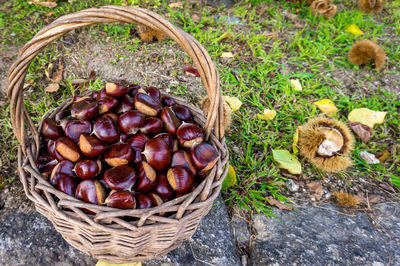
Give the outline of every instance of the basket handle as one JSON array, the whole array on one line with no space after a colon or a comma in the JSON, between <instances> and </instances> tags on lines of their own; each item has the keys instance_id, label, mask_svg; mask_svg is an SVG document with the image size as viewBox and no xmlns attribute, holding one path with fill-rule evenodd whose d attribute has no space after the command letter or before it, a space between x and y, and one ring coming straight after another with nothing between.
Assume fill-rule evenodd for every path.
<instances>
[{"instance_id":1,"label":"basket handle","mask_svg":"<svg viewBox=\"0 0 400 266\"><path fill-rule=\"evenodd\" d=\"M8 75L8 82L7 95L10 102L10 109L12 125L14 131L24 153L26 149L27 134L25 128L26 121L38 148L39 146L39 135L26 109L23 99L23 86L27 70L30 64L37 54L49 43L74 29L99 23L110 23L119 22L140 24L158 31L166 35L178 43L181 47L192 59L195 65L198 70L210 100L210 105L205 126L206 140L210 135L214 127L214 134L221 140L224 134L222 97L220 91L220 84L218 72L208 53L200 43L189 34L177 28L161 16L151 11L137 7L127 6L102 6L104 7L92 8L63 16L59 18L41 30L21 49L17 59L10 68Z\"/></svg>"}]
</instances>

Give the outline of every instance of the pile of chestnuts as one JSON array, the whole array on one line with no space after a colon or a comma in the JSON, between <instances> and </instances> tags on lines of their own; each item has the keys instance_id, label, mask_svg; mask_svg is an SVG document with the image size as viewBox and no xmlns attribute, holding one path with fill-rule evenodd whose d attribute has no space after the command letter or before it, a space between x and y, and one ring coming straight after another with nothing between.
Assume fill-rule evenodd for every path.
<instances>
[{"instance_id":1,"label":"pile of chestnuts","mask_svg":"<svg viewBox=\"0 0 400 266\"><path fill-rule=\"evenodd\" d=\"M177 104L173 98L161 95L160 91L154 87L143 89L138 85L125 86L114 83L106 83L106 87L98 91L93 91L87 96L75 96L69 110L55 119L48 118L43 121L41 129L46 145L37 160L37 166L41 174L47 177L53 186L63 192L89 203L123 209L140 209L153 207L191 192L205 177L218 160L219 154L213 146L203 141L204 135L202 128L194 121L190 109L183 105Z\"/></svg>"}]
</instances>

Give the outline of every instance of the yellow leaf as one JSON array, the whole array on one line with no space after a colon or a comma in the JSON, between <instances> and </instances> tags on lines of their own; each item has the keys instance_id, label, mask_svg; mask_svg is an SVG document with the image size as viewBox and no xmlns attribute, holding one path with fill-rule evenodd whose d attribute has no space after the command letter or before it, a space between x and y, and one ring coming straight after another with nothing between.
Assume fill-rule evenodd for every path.
<instances>
[{"instance_id":1,"label":"yellow leaf","mask_svg":"<svg viewBox=\"0 0 400 266\"><path fill-rule=\"evenodd\" d=\"M237 178L235 170L232 166L233 165L229 165L229 167L227 175L222 184L222 185L221 189L225 190L233 185L237 183Z\"/></svg>"},{"instance_id":2,"label":"yellow leaf","mask_svg":"<svg viewBox=\"0 0 400 266\"><path fill-rule=\"evenodd\" d=\"M355 109L350 112L348 116L349 121L354 122L358 122L362 124L366 125L372 128L376 124L382 124L384 120L386 113L387 112L378 111L374 111L367 108L358 108L360 109Z\"/></svg>"},{"instance_id":3,"label":"yellow leaf","mask_svg":"<svg viewBox=\"0 0 400 266\"><path fill-rule=\"evenodd\" d=\"M290 174L301 174L302 170L301 165L296 156L291 154L289 151L285 150L272 150L273 158L277 163L278 161L278 167L284 169L288 170Z\"/></svg>"},{"instance_id":4,"label":"yellow leaf","mask_svg":"<svg viewBox=\"0 0 400 266\"><path fill-rule=\"evenodd\" d=\"M169 6L170 8L174 8L183 9L183 2L176 2L174 3L170 3Z\"/></svg>"},{"instance_id":5,"label":"yellow leaf","mask_svg":"<svg viewBox=\"0 0 400 266\"><path fill-rule=\"evenodd\" d=\"M263 114L257 114L257 118L259 119L266 120L270 120L274 119L277 113L275 110L264 109L264 110Z\"/></svg>"},{"instance_id":6,"label":"yellow leaf","mask_svg":"<svg viewBox=\"0 0 400 266\"><path fill-rule=\"evenodd\" d=\"M217 40L220 41L224 39L229 38L232 34L228 32L226 32L220 36Z\"/></svg>"},{"instance_id":7,"label":"yellow leaf","mask_svg":"<svg viewBox=\"0 0 400 266\"><path fill-rule=\"evenodd\" d=\"M299 134L299 128L297 127L294 135L293 136L293 140L292 149L294 154L296 155L298 153L297 142L298 144Z\"/></svg>"},{"instance_id":8,"label":"yellow leaf","mask_svg":"<svg viewBox=\"0 0 400 266\"><path fill-rule=\"evenodd\" d=\"M223 96L224 101L230 106L233 112L234 112L240 109L240 108L242 104L242 103L237 97Z\"/></svg>"},{"instance_id":9,"label":"yellow leaf","mask_svg":"<svg viewBox=\"0 0 400 266\"><path fill-rule=\"evenodd\" d=\"M300 81L297 79L291 79L290 81L291 85L295 91L302 91L302 87Z\"/></svg>"},{"instance_id":10,"label":"yellow leaf","mask_svg":"<svg viewBox=\"0 0 400 266\"><path fill-rule=\"evenodd\" d=\"M99 260L96 264L96 266L140 266L142 265L141 262L131 263L117 264L113 264L103 261Z\"/></svg>"},{"instance_id":11,"label":"yellow leaf","mask_svg":"<svg viewBox=\"0 0 400 266\"><path fill-rule=\"evenodd\" d=\"M345 32L350 33L356 36L360 36L364 34L362 30L355 24L350 25L348 28L346 28Z\"/></svg>"},{"instance_id":12,"label":"yellow leaf","mask_svg":"<svg viewBox=\"0 0 400 266\"><path fill-rule=\"evenodd\" d=\"M321 110L321 111L328 115L332 115L338 110L334 103L329 99L325 99L321 100L313 103Z\"/></svg>"}]
</instances>

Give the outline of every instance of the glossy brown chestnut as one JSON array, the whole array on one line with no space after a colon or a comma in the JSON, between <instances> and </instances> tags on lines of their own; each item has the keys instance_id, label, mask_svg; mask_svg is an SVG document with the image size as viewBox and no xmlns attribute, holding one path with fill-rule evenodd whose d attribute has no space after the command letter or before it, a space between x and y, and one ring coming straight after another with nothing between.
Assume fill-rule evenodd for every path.
<instances>
[{"instance_id":1,"label":"glossy brown chestnut","mask_svg":"<svg viewBox=\"0 0 400 266\"><path fill-rule=\"evenodd\" d=\"M170 106L168 107L173 106L176 104L176 101L172 98L169 96L165 96L167 95L163 96L162 97L162 103L163 107Z\"/></svg>"},{"instance_id":2,"label":"glossy brown chestnut","mask_svg":"<svg viewBox=\"0 0 400 266\"><path fill-rule=\"evenodd\" d=\"M184 167L180 166L172 166L168 171L167 176L168 182L171 186L176 192L183 193L191 190L192 187L194 182L194 178L192 173Z\"/></svg>"},{"instance_id":3,"label":"glossy brown chestnut","mask_svg":"<svg viewBox=\"0 0 400 266\"><path fill-rule=\"evenodd\" d=\"M155 87L151 87L153 86L146 88L146 91L149 96L160 102L161 102L161 94L159 90Z\"/></svg>"},{"instance_id":4,"label":"glossy brown chestnut","mask_svg":"<svg viewBox=\"0 0 400 266\"><path fill-rule=\"evenodd\" d=\"M131 91L129 94L130 96L134 98L137 93L142 93L147 94L147 92L138 85L140 87L136 87L132 90Z\"/></svg>"},{"instance_id":5,"label":"glossy brown chestnut","mask_svg":"<svg viewBox=\"0 0 400 266\"><path fill-rule=\"evenodd\" d=\"M172 138L171 134L167 133L161 133L157 135L153 138L158 138L162 139L167 143L169 148L170 148L170 152L172 153L174 144L173 136Z\"/></svg>"},{"instance_id":6,"label":"glossy brown chestnut","mask_svg":"<svg viewBox=\"0 0 400 266\"><path fill-rule=\"evenodd\" d=\"M177 104L173 106L172 109L174 112L177 118L183 121L187 122L191 120L192 120L192 115L190 110L188 107L181 105Z\"/></svg>"},{"instance_id":7,"label":"glossy brown chestnut","mask_svg":"<svg viewBox=\"0 0 400 266\"><path fill-rule=\"evenodd\" d=\"M69 116L71 116L71 114L70 109L66 109L59 111L55 116L55 121L60 125L61 120Z\"/></svg>"},{"instance_id":8,"label":"glossy brown chestnut","mask_svg":"<svg viewBox=\"0 0 400 266\"><path fill-rule=\"evenodd\" d=\"M148 116L156 116L160 113L161 109L161 103L155 99L148 95L143 93L137 93L135 96L134 100L135 104L135 108L142 113Z\"/></svg>"},{"instance_id":9,"label":"glossy brown chestnut","mask_svg":"<svg viewBox=\"0 0 400 266\"><path fill-rule=\"evenodd\" d=\"M163 139L159 138L155 138L148 140L145 145L145 148L143 152L144 155L146 160L155 170L160 171L164 170L169 164L170 163L171 155L170 149L167 144Z\"/></svg>"},{"instance_id":10,"label":"glossy brown chestnut","mask_svg":"<svg viewBox=\"0 0 400 266\"><path fill-rule=\"evenodd\" d=\"M156 173L154 169L146 162L142 161L144 162L140 162L137 164L138 174L138 179L135 186L136 190L144 192L147 192L151 190L155 184L156 180Z\"/></svg>"},{"instance_id":11,"label":"glossy brown chestnut","mask_svg":"<svg viewBox=\"0 0 400 266\"><path fill-rule=\"evenodd\" d=\"M155 207L160 205L164 203L164 202L160 196L157 193L151 192L149 193L148 194L148 195L153 203L153 204ZM160 213L159 214L159 215L165 217L167 214L164 212Z\"/></svg>"},{"instance_id":12,"label":"glossy brown chestnut","mask_svg":"<svg viewBox=\"0 0 400 266\"><path fill-rule=\"evenodd\" d=\"M106 145L100 140L96 137L95 136L91 136L88 134L83 134L80 136L79 143L79 147L83 155L94 158L102 154L106 149Z\"/></svg>"},{"instance_id":13,"label":"glossy brown chestnut","mask_svg":"<svg viewBox=\"0 0 400 266\"><path fill-rule=\"evenodd\" d=\"M58 185L58 180L61 174L67 175L74 176L73 170L74 166L75 165L71 162L67 160L63 160L59 162L53 169L50 176L50 182L53 186L57 187Z\"/></svg>"},{"instance_id":14,"label":"glossy brown chestnut","mask_svg":"<svg viewBox=\"0 0 400 266\"><path fill-rule=\"evenodd\" d=\"M184 167L191 172L194 177L196 174L196 170L191 161L189 154L182 150L177 150L179 151L174 152L172 156L171 165L171 167L176 166L182 166Z\"/></svg>"},{"instance_id":15,"label":"glossy brown chestnut","mask_svg":"<svg viewBox=\"0 0 400 266\"><path fill-rule=\"evenodd\" d=\"M189 123L183 122L183 123L178 129L176 133L179 144L184 147L189 148L193 147L193 146L203 142L204 138L204 135L202 130L197 124L193 123Z\"/></svg>"},{"instance_id":16,"label":"glossy brown chestnut","mask_svg":"<svg viewBox=\"0 0 400 266\"><path fill-rule=\"evenodd\" d=\"M200 144L195 146L190 149L190 157L193 164L196 169L203 172L210 170L216 163L218 160L219 155L215 148L211 145L207 143L202 143Z\"/></svg>"},{"instance_id":17,"label":"glossy brown chestnut","mask_svg":"<svg viewBox=\"0 0 400 266\"><path fill-rule=\"evenodd\" d=\"M129 163L133 160L133 154L134 156L132 149L130 145L126 143L117 143L110 146L104 155L104 159L110 166L114 167L128 164Z\"/></svg>"},{"instance_id":18,"label":"glossy brown chestnut","mask_svg":"<svg viewBox=\"0 0 400 266\"><path fill-rule=\"evenodd\" d=\"M84 159L76 163L74 170L77 176L83 179L86 179L95 177L100 174L102 169L102 165L100 160L86 159Z\"/></svg>"},{"instance_id":19,"label":"glossy brown chestnut","mask_svg":"<svg viewBox=\"0 0 400 266\"><path fill-rule=\"evenodd\" d=\"M156 117L150 117L145 119L144 125L140 130L141 132L145 134L149 134L154 135L160 133L163 129L163 124L162 120Z\"/></svg>"},{"instance_id":20,"label":"glossy brown chestnut","mask_svg":"<svg viewBox=\"0 0 400 266\"><path fill-rule=\"evenodd\" d=\"M47 144L47 151L49 152L50 156L51 156L59 162L60 161L64 160L64 159L58 152L55 148L55 143L57 142L53 140L49 140Z\"/></svg>"},{"instance_id":21,"label":"glossy brown chestnut","mask_svg":"<svg viewBox=\"0 0 400 266\"><path fill-rule=\"evenodd\" d=\"M125 86L118 84L110 82L106 83L106 91L107 95L114 97L120 97L126 94L128 90L129 89Z\"/></svg>"},{"instance_id":22,"label":"glossy brown chestnut","mask_svg":"<svg viewBox=\"0 0 400 266\"><path fill-rule=\"evenodd\" d=\"M101 140L108 143L111 143L119 141L120 139L119 131L117 126L113 119L108 116L101 116L94 122L93 129L93 133Z\"/></svg>"},{"instance_id":23,"label":"glossy brown chestnut","mask_svg":"<svg viewBox=\"0 0 400 266\"><path fill-rule=\"evenodd\" d=\"M41 128L42 135L49 139L54 140L55 140L62 136L62 130L60 126L56 123L56 121L50 118L46 118L43 122Z\"/></svg>"},{"instance_id":24,"label":"glossy brown chestnut","mask_svg":"<svg viewBox=\"0 0 400 266\"><path fill-rule=\"evenodd\" d=\"M111 168L105 171L104 176L104 180L108 187L115 190L130 190L134 185L136 181L137 177L136 170L135 172L134 168L128 165L121 165L123 166L119 166Z\"/></svg>"},{"instance_id":25,"label":"glossy brown chestnut","mask_svg":"<svg viewBox=\"0 0 400 266\"><path fill-rule=\"evenodd\" d=\"M134 90L137 90L141 88L139 84L131 84L127 86L128 92L126 93L130 95Z\"/></svg>"},{"instance_id":26,"label":"glossy brown chestnut","mask_svg":"<svg viewBox=\"0 0 400 266\"><path fill-rule=\"evenodd\" d=\"M132 148L132 149L136 150L143 151L146 143L149 139L146 135L142 133L138 133L129 138L127 142Z\"/></svg>"},{"instance_id":27,"label":"glossy brown chestnut","mask_svg":"<svg viewBox=\"0 0 400 266\"><path fill-rule=\"evenodd\" d=\"M97 97L99 93L98 91L93 91L90 95L92 99L97 100Z\"/></svg>"},{"instance_id":28,"label":"glossy brown chestnut","mask_svg":"<svg viewBox=\"0 0 400 266\"><path fill-rule=\"evenodd\" d=\"M112 109L116 107L118 104L118 100L112 97L107 96L107 97L100 98L98 101L99 105L99 114L103 114L108 112Z\"/></svg>"},{"instance_id":29,"label":"glossy brown chestnut","mask_svg":"<svg viewBox=\"0 0 400 266\"><path fill-rule=\"evenodd\" d=\"M92 132L92 125L89 121L85 120L73 120L68 122L67 122L65 126L65 133L67 137L71 139L75 142L78 142L82 133L83 135L84 133L89 134Z\"/></svg>"},{"instance_id":30,"label":"glossy brown chestnut","mask_svg":"<svg viewBox=\"0 0 400 266\"><path fill-rule=\"evenodd\" d=\"M123 132L127 134L135 134L144 126L145 122L145 116L141 112L134 110L129 110L120 115L118 119L118 125L122 132Z\"/></svg>"},{"instance_id":31,"label":"glossy brown chestnut","mask_svg":"<svg viewBox=\"0 0 400 266\"><path fill-rule=\"evenodd\" d=\"M106 199L105 204L109 207L117 208L122 209L132 209L136 208L136 203L135 199L133 195L130 191L112 191Z\"/></svg>"},{"instance_id":32,"label":"glossy brown chestnut","mask_svg":"<svg viewBox=\"0 0 400 266\"><path fill-rule=\"evenodd\" d=\"M56 140L55 147L57 151L62 156L66 159L67 159L73 162L76 162L82 158L80 151L78 147L72 140L65 137L60 137L60 138Z\"/></svg>"},{"instance_id":33,"label":"glossy brown chestnut","mask_svg":"<svg viewBox=\"0 0 400 266\"><path fill-rule=\"evenodd\" d=\"M153 207L153 203L148 195L145 194L140 192L135 192L136 203L136 207L139 209L142 209L149 208Z\"/></svg>"},{"instance_id":34,"label":"glossy brown chestnut","mask_svg":"<svg viewBox=\"0 0 400 266\"><path fill-rule=\"evenodd\" d=\"M174 197L175 193L171 186L170 186L168 182L167 175L163 173L157 173L156 179L156 183L153 189L154 193L155 192L162 197L164 201L166 201L170 200Z\"/></svg>"},{"instance_id":35,"label":"glossy brown chestnut","mask_svg":"<svg viewBox=\"0 0 400 266\"><path fill-rule=\"evenodd\" d=\"M102 116L106 117L106 116L111 118L116 124L118 120L118 115L115 113L112 112L108 112L102 115Z\"/></svg>"},{"instance_id":36,"label":"glossy brown chestnut","mask_svg":"<svg viewBox=\"0 0 400 266\"><path fill-rule=\"evenodd\" d=\"M180 127L181 123L179 119L176 116L170 107L165 107L161 109L160 117L164 123L164 127L167 132L174 136L176 135L176 132L179 127Z\"/></svg>"},{"instance_id":37,"label":"glossy brown chestnut","mask_svg":"<svg viewBox=\"0 0 400 266\"><path fill-rule=\"evenodd\" d=\"M120 142L127 142L127 141L129 138L130 137L126 134L122 132L120 132Z\"/></svg>"},{"instance_id":38,"label":"glossy brown chestnut","mask_svg":"<svg viewBox=\"0 0 400 266\"><path fill-rule=\"evenodd\" d=\"M71 115L76 118L80 120L89 120L99 115L98 102L90 98L87 98L73 104L71 108Z\"/></svg>"},{"instance_id":39,"label":"glossy brown chestnut","mask_svg":"<svg viewBox=\"0 0 400 266\"><path fill-rule=\"evenodd\" d=\"M46 175L50 175L53 169L58 163L58 161L49 156L45 155L42 155L37 158L36 162L39 172Z\"/></svg>"},{"instance_id":40,"label":"glossy brown chestnut","mask_svg":"<svg viewBox=\"0 0 400 266\"><path fill-rule=\"evenodd\" d=\"M61 174L59 178L58 179L58 189L63 192L71 196L75 196L76 189L79 183L78 179L75 177L67 175Z\"/></svg>"},{"instance_id":41,"label":"glossy brown chestnut","mask_svg":"<svg viewBox=\"0 0 400 266\"><path fill-rule=\"evenodd\" d=\"M123 113L129 110L135 109L134 108L135 104L134 103L134 99L131 97L127 95L125 95L120 99L120 103L116 108L115 112L119 113Z\"/></svg>"},{"instance_id":42,"label":"glossy brown chestnut","mask_svg":"<svg viewBox=\"0 0 400 266\"><path fill-rule=\"evenodd\" d=\"M199 77L200 75L197 69L193 67L189 66L184 68L184 73L188 75L190 75L194 77Z\"/></svg>"},{"instance_id":43,"label":"glossy brown chestnut","mask_svg":"<svg viewBox=\"0 0 400 266\"><path fill-rule=\"evenodd\" d=\"M105 190L104 188L99 181L92 179L86 179L79 183L76 190L75 197L85 202L94 204L99 205L103 205L105 200Z\"/></svg>"},{"instance_id":44,"label":"glossy brown chestnut","mask_svg":"<svg viewBox=\"0 0 400 266\"><path fill-rule=\"evenodd\" d=\"M105 97L109 97L109 96L106 92L106 88L103 88L97 92L96 100L100 100L100 99Z\"/></svg>"}]
</instances>

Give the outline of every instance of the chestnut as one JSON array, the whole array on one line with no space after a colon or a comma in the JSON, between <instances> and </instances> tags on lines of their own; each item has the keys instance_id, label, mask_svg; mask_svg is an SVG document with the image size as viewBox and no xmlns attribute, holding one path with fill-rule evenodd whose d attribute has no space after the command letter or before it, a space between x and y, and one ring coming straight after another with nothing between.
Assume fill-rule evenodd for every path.
<instances>
[{"instance_id":1,"label":"chestnut","mask_svg":"<svg viewBox=\"0 0 400 266\"><path fill-rule=\"evenodd\" d=\"M156 183L153 189L154 193L155 192L162 197L164 201L166 201L170 200L174 197L175 193L171 186L169 184L167 179L167 175L163 173L157 173L156 179Z\"/></svg>"},{"instance_id":2,"label":"chestnut","mask_svg":"<svg viewBox=\"0 0 400 266\"><path fill-rule=\"evenodd\" d=\"M87 99L82 99L82 100L73 104L71 108L71 115L76 118L80 120L88 120L93 118L99 115L98 102L90 98L85 98Z\"/></svg>"},{"instance_id":3,"label":"chestnut","mask_svg":"<svg viewBox=\"0 0 400 266\"><path fill-rule=\"evenodd\" d=\"M172 106L172 110L173 110L177 118L183 121L187 122L191 120L192 120L192 115L190 109L187 107L179 104L175 104L177 105Z\"/></svg>"},{"instance_id":4,"label":"chestnut","mask_svg":"<svg viewBox=\"0 0 400 266\"><path fill-rule=\"evenodd\" d=\"M151 191L148 195L153 203L154 206L158 206L164 203L164 202L160 196L156 193L152 192ZM167 214L164 212L158 214L161 216L164 216L164 218Z\"/></svg>"},{"instance_id":5,"label":"chestnut","mask_svg":"<svg viewBox=\"0 0 400 266\"><path fill-rule=\"evenodd\" d=\"M105 142L111 143L119 141L120 137L118 128L116 124L113 119L108 116L100 116L94 123L93 128L93 132L96 136L96 137Z\"/></svg>"},{"instance_id":6,"label":"chestnut","mask_svg":"<svg viewBox=\"0 0 400 266\"><path fill-rule=\"evenodd\" d=\"M189 66L184 68L184 72L187 76L188 75L195 77L199 77L200 75L197 69L193 67Z\"/></svg>"},{"instance_id":7,"label":"chestnut","mask_svg":"<svg viewBox=\"0 0 400 266\"><path fill-rule=\"evenodd\" d=\"M194 179L193 175L189 169L188 171L185 167L181 166L172 166L168 171L167 176L168 182L175 191L179 193L183 193L191 190L192 186L193 188Z\"/></svg>"},{"instance_id":8,"label":"chestnut","mask_svg":"<svg viewBox=\"0 0 400 266\"><path fill-rule=\"evenodd\" d=\"M76 162L81 159L82 155L81 157L80 151L78 147L72 140L65 137L61 137L56 141L55 145L56 151L58 151L60 155L69 160L73 162Z\"/></svg>"},{"instance_id":9,"label":"chestnut","mask_svg":"<svg viewBox=\"0 0 400 266\"><path fill-rule=\"evenodd\" d=\"M118 84L110 82L106 83L106 91L107 95L114 97L120 97L126 94L128 90L129 89L125 86Z\"/></svg>"},{"instance_id":10,"label":"chestnut","mask_svg":"<svg viewBox=\"0 0 400 266\"><path fill-rule=\"evenodd\" d=\"M130 137L126 134L122 132L120 132L120 142L127 142L127 141L129 138Z\"/></svg>"},{"instance_id":11,"label":"chestnut","mask_svg":"<svg viewBox=\"0 0 400 266\"><path fill-rule=\"evenodd\" d=\"M100 100L100 99L105 97L109 97L110 96L106 93L106 89L105 87L103 88L97 92L96 99L96 100Z\"/></svg>"},{"instance_id":12,"label":"chestnut","mask_svg":"<svg viewBox=\"0 0 400 266\"><path fill-rule=\"evenodd\" d=\"M144 126L145 122L145 116L141 113L135 110L129 110L120 115L118 119L118 125L122 132L126 133L127 134L136 134L139 129Z\"/></svg>"},{"instance_id":13,"label":"chestnut","mask_svg":"<svg viewBox=\"0 0 400 266\"><path fill-rule=\"evenodd\" d=\"M142 93L147 94L147 92L138 85L130 91L129 94L132 97L136 97L134 96L138 93Z\"/></svg>"},{"instance_id":14,"label":"chestnut","mask_svg":"<svg viewBox=\"0 0 400 266\"><path fill-rule=\"evenodd\" d=\"M155 169L158 171L162 171L163 170L169 165L171 157L170 149L169 149L168 145L163 139L159 138L154 138L147 141L143 152L147 162Z\"/></svg>"},{"instance_id":15,"label":"chestnut","mask_svg":"<svg viewBox=\"0 0 400 266\"><path fill-rule=\"evenodd\" d=\"M161 109L160 117L164 123L164 127L167 132L174 136L175 136L177 129L180 127L181 123L179 119L176 116L170 107L165 107Z\"/></svg>"},{"instance_id":16,"label":"chestnut","mask_svg":"<svg viewBox=\"0 0 400 266\"><path fill-rule=\"evenodd\" d=\"M75 166L74 170L77 176L83 179L86 179L95 177L100 174L102 169L102 165L100 160L86 159L79 161Z\"/></svg>"},{"instance_id":17,"label":"chestnut","mask_svg":"<svg viewBox=\"0 0 400 266\"><path fill-rule=\"evenodd\" d=\"M130 94L134 91L139 89L142 87L138 84L131 84L127 86L127 91L128 89L127 94L131 95Z\"/></svg>"},{"instance_id":18,"label":"chestnut","mask_svg":"<svg viewBox=\"0 0 400 266\"><path fill-rule=\"evenodd\" d=\"M105 190L104 188L99 181L92 179L86 179L79 183L76 190L75 194L76 198L77 198L85 202L94 204L99 205L103 205L105 200Z\"/></svg>"},{"instance_id":19,"label":"chestnut","mask_svg":"<svg viewBox=\"0 0 400 266\"><path fill-rule=\"evenodd\" d=\"M183 123L178 129L176 133L176 135L180 145L187 148L190 148L199 143L203 142L204 136L202 129L196 124L194 123L189 123L183 122Z\"/></svg>"},{"instance_id":20,"label":"chestnut","mask_svg":"<svg viewBox=\"0 0 400 266\"><path fill-rule=\"evenodd\" d=\"M90 96L93 100L97 100L97 99L99 92L97 91L93 91L90 95Z\"/></svg>"},{"instance_id":21,"label":"chestnut","mask_svg":"<svg viewBox=\"0 0 400 266\"><path fill-rule=\"evenodd\" d=\"M67 122L65 126L65 133L67 137L71 139L75 142L78 142L80 138L81 134L85 133L90 134L92 131L92 126L90 122L86 120L74 120Z\"/></svg>"},{"instance_id":22,"label":"chestnut","mask_svg":"<svg viewBox=\"0 0 400 266\"><path fill-rule=\"evenodd\" d=\"M73 163L67 160L62 160L54 167L51 173L50 179L50 183L54 186L57 187L58 183L58 179L59 179L61 174L73 176L74 175L73 171L74 165Z\"/></svg>"},{"instance_id":23,"label":"chestnut","mask_svg":"<svg viewBox=\"0 0 400 266\"><path fill-rule=\"evenodd\" d=\"M41 128L42 135L49 139L54 140L55 140L62 136L62 130L60 126L56 123L56 121L50 118L46 118L43 122Z\"/></svg>"},{"instance_id":24,"label":"chestnut","mask_svg":"<svg viewBox=\"0 0 400 266\"><path fill-rule=\"evenodd\" d=\"M164 95L166 96L162 96L162 104L165 108L167 106L171 107L169 106L173 106L177 103L176 102L172 97L168 96Z\"/></svg>"},{"instance_id":25,"label":"chestnut","mask_svg":"<svg viewBox=\"0 0 400 266\"><path fill-rule=\"evenodd\" d=\"M161 102L161 92L155 87L151 86L151 87L146 88L146 91L149 96L158 101Z\"/></svg>"},{"instance_id":26,"label":"chestnut","mask_svg":"<svg viewBox=\"0 0 400 266\"><path fill-rule=\"evenodd\" d=\"M65 109L60 111L55 115L55 121L58 123L60 123L62 119L63 119L71 115L71 113L69 109Z\"/></svg>"},{"instance_id":27,"label":"chestnut","mask_svg":"<svg viewBox=\"0 0 400 266\"><path fill-rule=\"evenodd\" d=\"M137 176L136 172L133 167L132 167L128 165L122 165L120 166L114 167L106 170L103 177L105 182L109 188L116 190L130 190L134 185L136 181Z\"/></svg>"},{"instance_id":28,"label":"chestnut","mask_svg":"<svg viewBox=\"0 0 400 266\"><path fill-rule=\"evenodd\" d=\"M75 196L75 192L79 182L76 177L74 177L69 175L61 174L59 178L58 179L58 189L63 192L71 196Z\"/></svg>"},{"instance_id":29,"label":"chestnut","mask_svg":"<svg viewBox=\"0 0 400 266\"><path fill-rule=\"evenodd\" d=\"M116 124L118 120L118 115L116 113L110 112L108 112L104 114L101 116L106 116L111 118Z\"/></svg>"},{"instance_id":30,"label":"chestnut","mask_svg":"<svg viewBox=\"0 0 400 266\"><path fill-rule=\"evenodd\" d=\"M153 207L153 203L148 195L145 194L140 192L135 192L136 203L136 207L139 209L142 209L149 208Z\"/></svg>"},{"instance_id":31,"label":"chestnut","mask_svg":"<svg viewBox=\"0 0 400 266\"><path fill-rule=\"evenodd\" d=\"M156 173L154 169L146 162L140 162L137 164L138 174L138 179L135 186L136 190L144 192L150 191L153 187L155 185L156 177Z\"/></svg>"},{"instance_id":32,"label":"chestnut","mask_svg":"<svg viewBox=\"0 0 400 266\"><path fill-rule=\"evenodd\" d=\"M125 95L120 99L120 103L117 107L115 111L118 113L123 113L129 110L130 110L134 109L135 105L134 100L133 98L127 95Z\"/></svg>"},{"instance_id":33,"label":"chestnut","mask_svg":"<svg viewBox=\"0 0 400 266\"><path fill-rule=\"evenodd\" d=\"M211 145L207 143L199 143L201 144L195 146L190 149L190 157L193 164L196 169L203 172L210 170L216 163L217 162L219 157L218 153L215 148Z\"/></svg>"},{"instance_id":34,"label":"chestnut","mask_svg":"<svg viewBox=\"0 0 400 266\"><path fill-rule=\"evenodd\" d=\"M112 97L107 96L107 97L100 98L98 101L99 105L99 114L103 114L108 112L112 109L117 106L118 102L118 100Z\"/></svg>"},{"instance_id":35,"label":"chestnut","mask_svg":"<svg viewBox=\"0 0 400 266\"><path fill-rule=\"evenodd\" d=\"M162 120L156 117L150 117L146 119L143 126L140 130L142 133L154 135L155 134L157 134L161 132L163 128L163 124Z\"/></svg>"},{"instance_id":36,"label":"chestnut","mask_svg":"<svg viewBox=\"0 0 400 266\"><path fill-rule=\"evenodd\" d=\"M132 149L130 145L126 143L116 143L109 147L107 151L104 155L104 159L106 163L113 167L129 164L133 159L133 154L134 156Z\"/></svg>"},{"instance_id":37,"label":"chestnut","mask_svg":"<svg viewBox=\"0 0 400 266\"><path fill-rule=\"evenodd\" d=\"M47 175L50 175L53 169L58 163L58 161L49 156L45 155L42 155L38 157L36 161L36 164L40 173Z\"/></svg>"},{"instance_id":38,"label":"chestnut","mask_svg":"<svg viewBox=\"0 0 400 266\"><path fill-rule=\"evenodd\" d=\"M196 170L191 161L190 156L186 152L182 150L179 150L173 153L171 163L171 167L176 166L182 166L184 167L192 173L194 177L196 174Z\"/></svg>"},{"instance_id":39,"label":"chestnut","mask_svg":"<svg viewBox=\"0 0 400 266\"><path fill-rule=\"evenodd\" d=\"M134 197L132 193L128 191L112 191L109 195L105 200L105 204L109 207L117 208L122 209L134 209L136 206L136 202Z\"/></svg>"},{"instance_id":40,"label":"chestnut","mask_svg":"<svg viewBox=\"0 0 400 266\"><path fill-rule=\"evenodd\" d=\"M157 116L161 110L161 103L155 99L148 95L143 93L137 93L135 96L134 100L135 104L135 108L142 113L148 116Z\"/></svg>"},{"instance_id":41,"label":"chestnut","mask_svg":"<svg viewBox=\"0 0 400 266\"><path fill-rule=\"evenodd\" d=\"M100 155L105 151L106 147L106 145L100 140L94 136L90 136L89 134L81 134L79 141L79 147L83 155L87 156L88 157L96 157Z\"/></svg>"},{"instance_id":42,"label":"chestnut","mask_svg":"<svg viewBox=\"0 0 400 266\"><path fill-rule=\"evenodd\" d=\"M170 152L172 153L174 144L174 141L171 135L172 134L166 133L161 133L157 135L153 138L158 138L162 139L167 143L169 148L170 148Z\"/></svg>"},{"instance_id":43,"label":"chestnut","mask_svg":"<svg viewBox=\"0 0 400 266\"><path fill-rule=\"evenodd\" d=\"M53 140L49 140L47 144L47 150L51 156L53 158L57 160L58 162L64 160L64 159L58 152L55 148L55 143L57 142Z\"/></svg>"},{"instance_id":44,"label":"chestnut","mask_svg":"<svg viewBox=\"0 0 400 266\"><path fill-rule=\"evenodd\" d=\"M146 143L149 139L146 135L142 133L138 133L129 138L127 142L133 148L131 149L143 151Z\"/></svg>"}]
</instances>

